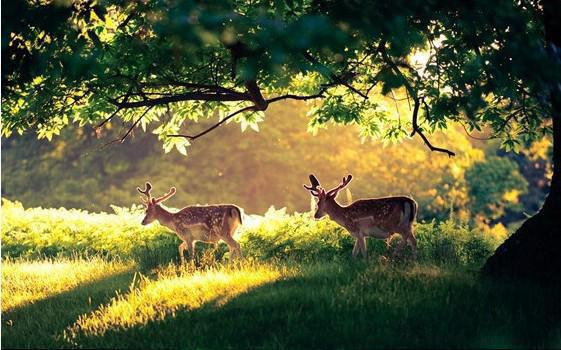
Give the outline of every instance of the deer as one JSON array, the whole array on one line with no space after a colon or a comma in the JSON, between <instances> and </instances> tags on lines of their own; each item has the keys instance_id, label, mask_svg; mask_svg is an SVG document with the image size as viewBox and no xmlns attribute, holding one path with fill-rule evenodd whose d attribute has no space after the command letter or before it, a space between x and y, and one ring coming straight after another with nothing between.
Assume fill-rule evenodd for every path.
<instances>
[{"instance_id":1,"label":"deer","mask_svg":"<svg viewBox=\"0 0 561 350\"><path fill-rule=\"evenodd\" d=\"M195 243L198 241L217 244L221 239L228 245L231 257L242 257L240 246L233 238L234 233L242 223L242 211L239 207L229 204L194 206L187 206L177 212L171 212L160 204L175 195L176 187L171 187L169 192L158 198L151 197L152 185L147 181L144 189L137 187L138 192L145 196L141 198L146 210L142 225L147 225L156 220L162 225L175 232L182 241L178 248L181 263L185 263L184 251L188 250L190 260L194 259L195 249Z\"/></svg>"},{"instance_id":2,"label":"deer","mask_svg":"<svg viewBox=\"0 0 561 350\"><path fill-rule=\"evenodd\" d=\"M352 175L343 178L342 183L328 191L324 190L315 176L312 173L309 177L311 186L304 185L304 188L317 198L317 210L314 217L317 221L326 215L345 229L356 239L352 254L355 259L360 252L365 259L367 254L366 238L370 237L380 239L385 239L388 246L390 237L396 232L403 237L402 248L405 243L412 247L414 259L416 257L417 242L413 230L413 224L416 218L418 204L414 199L406 196L394 196L378 198L362 199L357 200L347 206L341 206L336 200L337 194L351 182Z\"/></svg>"}]
</instances>

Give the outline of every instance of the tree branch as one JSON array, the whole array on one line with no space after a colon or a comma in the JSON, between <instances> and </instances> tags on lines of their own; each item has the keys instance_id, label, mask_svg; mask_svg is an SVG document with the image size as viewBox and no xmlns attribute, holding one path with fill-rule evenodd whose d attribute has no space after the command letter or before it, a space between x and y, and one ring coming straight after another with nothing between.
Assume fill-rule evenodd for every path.
<instances>
[{"instance_id":1,"label":"tree branch","mask_svg":"<svg viewBox=\"0 0 561 350\"><path fill-rule=\"evenodd\" d=\"M217 123L201 132L195 135L175 134L166 135L169 137L182 137L190 140L194 140L210 132L218 127L230 119L241 113L252 110L257 110L255 105L251 105L253 106L248 106L238 110L230 114L221 120Z\"/></svg>"},{"instance_id":2,"label":"tree branch","mask_svg":"<svg viewBox=\"0 0 561 350\"><path fill-rule=\"evenodd\" d=\"M254 104L257 109L262 111L266 110L268 106L268 102L263 96L255 80L245 81L245 86Z\"/></svg>"},{"instance_id":3,"label":"tree branch","mask_svg":"<svg viewBox=\"0 0 561 350\"><path fill-rule=\"evenodd\" d=\"M130 102L125 102L111 101L113 104L122 109L128 108L151 107L158 105L172 103L176 102L197 100L202 101L245 101L249 100L248 95L243 93L214 93L190 92L188 93L178 94L176 95Z\"/></svg>"},{"instance_id":4,"label":"tree branch","mask_svg":"<svg viewBox=\"0 0 561 350\"><path fill-rule=\"evenodd\" d=\"M418 124L418 114L421 102L417 92L399 69L399 68L388 55L385 49L385 44L382 40L382 44L378 47L381 53L384 61L388 64L395 74L401 77L408 93L414 101L414 105L412 117L412 125L413 129L410 136L414 136L417 132L422 139L427 147L432 151L446 153L450 157L455 156L455 153L447 149L433 146L421 129ZM423 97L422 102L426 109L426 117L429 118L429 108Z\"/></svg>"},{"instance_id":5,"label":"tree branch","mask_svg":"<svg viewBox=\"0 0 561 350\"><path fill-rule=\"evenodd\" d=\"M367 95L353 87L351 84L345 81L339 76L331 72L329 72L329 78L331 79L337 84L343 85L353 92L365 99L368 99L368 95ZM307 60L311 63L315 65L322 65L312 56L308 52L304 52L303 54L306 59ZM327 69L326 67L323 68Z\"/></svg>"},{"instance_id":6,"label":"tree branch","mask_svg":"<svg viewBox=\"0 0 561 350\"><path fill-rule=\"evenodd\" d=\"M182 137L190 140L194 140L210 132L218 127L230 119L241 113L249 111L255 111L260 110L257 106L253 105L245 107L230 114L215 124L210 127L199 133L194 135L178 134L171 134L166 136L171 137ZM300 100L304 100L302 101L319 98L325 97L324 96L325 89L321 89L317 94L311 95L298 95L288 94L279 96L266 100L267 105L283 100L289 99Z\"/></svg>"},{"instance_id":7,"label":"tree branch","mask_svg":"<svg viewBox=\"0 0 561 350\"><path fill-rule=\"evenodd\" d=\"M455 156L455 153L447 149L433 146L426 136L424 134L422 130L419 126L417 122L418 118L417 117L420 106L420 102L417 97L414 101L414 108L412 120L413 130L412 136L415 132L421 137L427 147L432 151L440 152L445 153L450 157ZM427 111L428 114L428 109ZM428 108L428 104L427 107Z\"/></svg>"}]
</instances>

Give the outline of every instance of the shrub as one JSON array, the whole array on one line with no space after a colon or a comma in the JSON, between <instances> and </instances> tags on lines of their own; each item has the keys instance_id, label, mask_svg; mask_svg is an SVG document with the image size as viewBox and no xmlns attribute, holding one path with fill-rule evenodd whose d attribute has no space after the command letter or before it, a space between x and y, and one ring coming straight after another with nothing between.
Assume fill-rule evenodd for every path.
<instances>
[{"instance_id":1,"label":"shrub","mask_svg":"<svg viewBox=\"0 0 561 350\"><path fill-rule=\"evenodd\" d=\"M177 246L180 240L165 228L156 224L141 227L142 211L140 207L126 208L113 207L115 214L91 213L81 210L31 208L25 210L20 203L3 200L2 221L2 256L31 258L61 256L101 256L109 259L116 258L137 260L147 267L177 259ZM324 261L350 258L354 240L345 230L329 219L314 220L310 213L287 214L285 209L277 210L271 207L264 216L245 215L243 228L239 232L239 240L245 256L259 260L288 260L301 262ZM488 228L484 230L471 228L466 224L453 219L438 222L417 223L415 229L418 242L418 261L438 264L479 266L505 237L504 228L499 234ZM369 239L369 256L375 257L389 253L383 240ZM218 261L227 249L223 246L211 253ZM208 252L200 252L208 260Z\"/></svg>"},{"instance_id":2,"label":"shrub","mask_svg":"<svg viewBox=\"0 0 561 350\"><path fill-rule=\"evenodd\" d=\"M89 256L96 255L110 259L114 258L133 259L148 264L172 259L176 256L178 239L159 225L143 226L139 224L142 219L140 208L134 207L130 209L116 208L117 214L97 213L92 213L82 210L61 208L57 209L30 208L25 210L20 202L13 202L2 199L2 257L21 257L30 258L64 256Z\"/></svg>"}]
</instances>

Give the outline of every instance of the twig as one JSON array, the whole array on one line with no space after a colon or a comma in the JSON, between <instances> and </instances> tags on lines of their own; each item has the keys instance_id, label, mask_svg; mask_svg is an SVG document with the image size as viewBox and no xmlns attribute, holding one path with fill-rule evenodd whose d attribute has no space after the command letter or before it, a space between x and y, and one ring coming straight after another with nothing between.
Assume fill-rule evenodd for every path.
<instances>
[{"instance_id":1,"label":"twig","mask_svg":"<svg viewBox=\"0 0 561 350\"><path fill-rule=\"evenodd\" d=\"M479 137L471 135L467 129L464 123L460 122L460 124L464 130L467 136L473 139L482 141L486 141L494 139L498 138L496 137Z\"/></svg>"},{"instance_id":2,"label":"twig","mask_svg":"<svg viewBox=\"0 0 561 350\"><path fill-rule=\"evenodd\" d=\"M245 107L230 114L215 124L201 132L195 135L177 134L171 134L166 136L171 137L182 137L190 140L194 140L206 134L215 129L230 119L241 113L246 112L251 110L253 111L260 110L254 105ZM325 89L321 89L317 94L311 95L298 95L288 94L276 97L266 100L267 105L270 105L272 103L287 99L302 100L306 100L324 97Z\"/></svg>"},{"instance_id":3,"label":"twig","mask_svg":"<svg viewBox=\"0 0 561 350\"><path fill-rule=\"evenodd\" d=\"M433 146L428 139L424 134L422 130L418 124L418 112L420 107L421 101L416 91L403 75L399 68L391 59L388 55L385 49L385 45L381 45L380 49L383 59L390 67L396 75L400 76L403 80L406 90L413 100L414 101L414 105L412 117L412 125L413 129L410 136L414 136L417 132L427 146L431 151L435 151L445 153L450 157L455 156L455 153L447 149ZM426 118L429 118L429 110L428 106L423 97L422 102L426 109Z\"/></svg>"},{"instance_id":4,"label":"twig","mask_svg":"<svg viewBox=\"0 0 561 350\"><path fill-rule=\"evenodd\" d=\"M331 72L329 73L330 77L329 78L333 79L335 83L342 85L346 87L353 92L365 99L368 99L368 96L362 92L358 90L349 83L345 81L335 74ZM322 65L312 56L308 52L304 52L304 57L311 63L317 65ZM328 70L328 68L324 66L325 69Z\"/></svg>"},{"instance_id":5,"label":"twig","mask_svg":"<svg viewBox=\"0 0 561 350\"><path fill-rule=\"evenodd\" d=\"M115 139L103 145L99 148L101 150L112 144L116 143L120 143L122 144L132 131L146 114L154 107L150 106L146 108L146 109L142 114L132 125L122 137L118 139Z\"/></svg>"},{"instance_id":6,"label":"twig","mask_svg":"<svg viewBox=\"0 0 561 350\"><path fill-rule=\"evenodd\" d=\"M150 106L146 108L146 109L142 114L132 125L125 134L120 140L120 143L123 143L128 136L137 125L143 118L152 108L154 106Z\"/></svg>"},{"instance_id":7,"label":"twig","mask_svg":"<svg viewBox=\"0 0 561 350\"><path fill-rule=\"evenodd\" d=\"M417 116L420 105L419 99L414 100L414 109L412 121L413 121L413 129L412 136L416 133L419 135L431 151L435 151L445 153L450 157L455 156L455 153L447 149L433 146L426 136L424 134L422 130L417 123Z\"/></svg>"},{"instance_id":8,"label":"twig","mask_svg":"<svg viewBox=\"0 0 561 350\"><path fill-rule=\"evenodd\" d=\"M117 108L112 114L95 127L96 132L98 132L101 128L105 124L115 117L121 110L121 108Z\"/></svg>"},{"instance_id":9,"label":"twig","mask_svg":"<svg viewBox=\"0 0 561 350\"><path fill-rule=\"evenodd\" d=\"M221 120L217 123L201 132L195 135L177 134L172 134L166 136L170 137L182 137L190 140L194 140L210 132L218 127L230 119L241 113L251 110L255 110L257 106L253 105L252 106L248 106L239 110L236 111L230 114Z\"/></svg>"}]
</instances>

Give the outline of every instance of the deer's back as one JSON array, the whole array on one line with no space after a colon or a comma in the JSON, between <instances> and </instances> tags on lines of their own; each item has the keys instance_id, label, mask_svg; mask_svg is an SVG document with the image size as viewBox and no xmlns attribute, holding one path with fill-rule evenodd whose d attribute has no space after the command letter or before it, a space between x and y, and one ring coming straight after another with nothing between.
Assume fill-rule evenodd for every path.
<instances>
[{"instance_id":1,"label":"deer's back","mask_svg":"<svg viewBox=\"0 0 561 350\"><path fill-rule=\"evenodd\" d=\"M222 204L218 205L201 205L189 206L184 208L179 211L176 215L182 222L187 224L192 223L209 223L223 218L229 211L233 209L237 209L236 205L226 204Z\"/></svg>"},{"instance_id":2,"label":"deer's back","mask_svg":"<svg viewBox=\"0 0 561 350\"><path fill-rule=\"evenodd\" d=\"M387 218L393 216L392 214L402 211L404 207L404 203L409 203L414 206L416 206L416 202L412 198L405 196L397 196L393 197L385 197L365 199L358 200L346 207L347 210L359 216L368 216L374 214L380 218Z\"/></svg>"}]
</instances>

